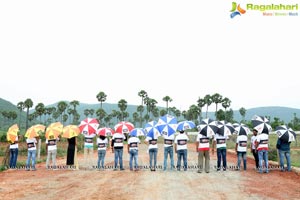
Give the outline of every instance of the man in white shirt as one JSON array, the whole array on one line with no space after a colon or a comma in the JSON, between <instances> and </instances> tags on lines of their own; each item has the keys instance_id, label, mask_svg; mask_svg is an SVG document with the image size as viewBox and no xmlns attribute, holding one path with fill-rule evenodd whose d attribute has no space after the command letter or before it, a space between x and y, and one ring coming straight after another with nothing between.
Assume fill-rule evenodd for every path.
<instances>
[{"instance_id":1,"label":"man in white shirt","mask_svg":"<svg viewBox=\"0 0 300 200\"><path fill-rule=\"evenodd\" d=\"M152 171L156 171L157 159L158 147L157 142L157 138L154 138L147 136L144 142L147 144L149 144L148 149L149 154L149 158L150 170Z\"/></svg>"},{"instance_id":2,"label":"man in white shirt","mask_svg":"<svg viewBox=\"0 0 300 200\"><path fill-rule=\"evenodd\" d=\"M187 171L187 143L189 140L188 136L185 134L183 130L181 130L179 134L175 137L175 142L174 140L175 146L175 151L177 154L177 170L180 171L181 165L181 160L183 160L184 170L185 171Z\"/></svg>"},{"instance_id":3,"label":"man in white shirt","mask_svg":"<svg viewBox=\"0 0 300 200\"><path fill-rule=\"evenodd\" d=\"M93 164L92 162L93 154L94 148L93 150L94 144L94 137L97 135L94 133L88 135L87 133L85 134L84 135L84 159L85 167L88 168L92 168Z\"/></svg>"},{"instance_id":4,"label":"man in white shirt","mask_svg":"<svg viewBox=\"0 0 300 200\"><path fill-rule=\"evenodd\" d=\"M217 171L220 172L221 168L221 162L223 162L223 171L226 171L227 167L226 153L227 153L226 147L226 142L228 138L228 136L224 136L217 133L214 136L213 146L212 153L213 155L215 146L217 150Z\"/></svg>"},{"instance_id":5,"label":"man in white shirt","mask_svg":"<svg viewBox=\"0 0 300 200\"><path fill-rule=\"evenodd\" d=\"M256 139L256 147L258 152L259 162L259 173L263 173L263 168L264 168L265 172L264 170L265 173L269 173L268 164L268 146L269 140L268 142L269 136L267 133L262 133L258 135ZM264 166L263 167L263 162L264 162Z\"/></svg>"},{"instance_id":6,"label":"man in white shirt","mask_svg":"<svg viewBox=\"0 0 300 200\"><path fill-rule=\"evenodd\" d=\"M10 169L14 169L16 168L18 153L18 138L19 138L17 134L15 141L14 142L10 142L10 147L9 145L10 151L10 161L9 165Z\"/></svg>"},{"instance_id":7,"label":"man in white shirt","mask_svg":"<svg viewBox=\"0 0 300 200\"><path fill-rule=\"evenodd\" d=\"M59 138L52 138L50 139L46 139L46 148L47 154L46 165L46 169L51 169L56 170L56 163L57 147L57 141L59 141ZM50 160L52 160L52 167L49 166Z\"/></svg>"},{"instance_id":8,"label":"man in white shirt","mask_svg":"<svg viewBox=\"0 0 300 200\"><path fill-rule=\"evenodd\" d=\"M171 171L172 169L173 171L174 163L174 155L173 146L174 138L175 140L174 134L173 134L169 136L167 134L163 134L164 140L164 163L163 170L165 171L167 168L167 164L168 154L170 158Z\"/></svg>"},{"instance_id":9,"label":"man in white shirt","mask_svg":"<svg viewBox=\"0 0 300 200\"><path fill-rule=\"evenodd\" d=\"M238 135L237 137L235 149L236 150L238 159L237 164L237 170L240 170L241 161L243 158L243 166L245 171L247 168L247 143L248 137L245 135Z\"/></svg>"},{"instance_id":10,"label":"man in white shirt","mask_svg":"<svg viewBox=\"0 0 300 200\"><path fill-rule=\"evenodd\" d=\"M125 170L123 166L123 148L124 144L123 143L126 138L124 134L120 133L114 133L112 139L112 151L115 155L114 156L114 171L116 171L119 163L120 170Z\"/></svg>"},{"instance_id":11,"label":"man in white shirt","mask_svg":"<svg viewBox=\"0 0 300 200\"><path fill-rule=\"evenodd\" d=\"M26 162L26 170L29 171L30 169L30 162L31 160L31 165L32 171L35 171L36 169L35 165L36 163L36 146L37 142L36 138L27 138L26 141L28 150L28 154Z\"/></svg>"},{"instance_id":12,"label":"man in white shirt","mask_svg":"<svg viewBox=\"0 0 300 200\"><path fill-rule=\"evenodd\" d=\"M210 144L209 144L211 137L208 137L199 133L197 136L196 141L196 152L198 152L198 173L202 173L204 167L203 166L203 159L205 159L205 172L208 173L209 173L210 169L210 157L209 152L210 148Z\"/></svg>"},{"instance_id":13,"label":"man in white shirt","mask_svg":"<svg viewBox=\"0 0 300 200\"><path fill-rule=\"evenodd\" d=\"M134 170L137 171L138 171L138 146L140 143L140 142L139 138L135 136L131 136L128 141L128 145L127 146L128 152L130 155L129 164L131 172L133 170L133 166L132 162L134 159Z\"/></svg>"},{"instance_id":14,"label":"man in white shirt","mask_svg":"<svg viewBox=\"0 0 300 200\"><path fill-rule=\"evenodd\" d=\"M98 154L97 170L98 169L99 171L100 169L104 170L104 165L106 153L106 151L108 147L108 140L106 136L99 135L101 136L97 137ZM100 165L101 163L101 167Z\"/></svg>"}]
</instances>

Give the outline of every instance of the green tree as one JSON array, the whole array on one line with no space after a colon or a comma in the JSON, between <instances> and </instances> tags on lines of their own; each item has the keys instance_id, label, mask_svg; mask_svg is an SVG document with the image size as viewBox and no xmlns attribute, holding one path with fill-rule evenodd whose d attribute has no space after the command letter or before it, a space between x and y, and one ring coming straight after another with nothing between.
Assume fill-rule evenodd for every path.
<instances>
[{"instance_id":1,"label":"green tree","mask_svg":"<svg viewBox=\"0 0 300 200\"><path fill-rule=\"evenodd\" d=\"M239 110L239 112L242 117L242 123L246 122L245 121L246 109L243 107L242 106Z\"/></svg>"},{"instance_id":2,"label":"green tree","mask_svg":"<svg viewBox=\"0 0 300 200\"><path fill-rule=\"evenodd\" d=\"M216 113L218 109L218 104L221 103L222 103L222 95L218 94L220 93L216 93L212 95L211 98L212 102L215 103L216 108L215 109L215 115L216 117Z\"/></svg>"},{"instance_id":3,"label":"green tree","mask_svg":"<svg viewBox=\"0 0 300 200\"><path fill-rule=\"evenodd\" d=\"M172 98L168 96L165 96L165 98L164 96L162 100L166 102L166 108L168 115L169 113L169 107L168 109L169 102L172 102Z\"/></svg>"},{"instance_id":4,"label":"green tree","mask_svg":"<svg viewBox=\"0 0 300 200\"><path fill-rule=\"evenodd\" d=\"M121 112L121 120L124 121L124 112L126 111L127 107L127 101L125 99L121 99L118 103L118 106Z\"/></svg>"},{"instance_id":5,"label":"green tree","mask_svg":"<svg viewBox=\"0 0 300 200\"><path fill-rule=\"evenodd\" d=\"M207 94L206 96L205 94L204 100L206 107L206 118L208 118L208 108L211 104L212 102L211 95Z\"/></svg>"},{"instance_id":6,"label":"green tree","mask_svg":"<svg viewBox=\"0 0 300 200\"><path fill-rule=\"evenodd\" d=\"M24 102L20 101L19 103L18 101L17 107L20 112L19 113L19 126L21 129L21 116L22 112L25 108L25 106Z\"/></svg>"},{"instance_id":7,"label":"green tree","mask_svg":"<svg viewBox=\"0 0 300 200\"><path fill-rule=\"evenodd\" d=\"M203 99L199 97L197 101L197 106L198 106L200 111L199 118L199 124L202 119L202 115L201 117L202 111L202 109L205 105L206 104L204 99Z\"/></svg>"},{"instance_id":8,"label":"green tree","mask_svg":"<svg viewBox=\"0 0 300 200\"><path fill-rule=\"evenodd\" d=\"M100 103L100 107L102 110L102 103L106 101L107 96L104 92L100 91L96 96L97 99Z\"/></svg>"},{"instance_id":9,"label":"green tree","mask_svg":"<svg viewBox=\"0 0 300 200\"><path fill-rule=\"evenodd\" d=\"M24 105L26 109L26 125L25 129L27 130L28 128L28 124L29 118L28 120L29 116L29 109L33 107L33 101L29 98L28 98L24 101Z\"/></svg>"},{"instance_id":10,"label":"green tree","mask_svg":"<svg viewBox=\"0 0 300 200\"><path fill-rule=\"evenodd\" d=\"M146 97L148 97L148 95L146 91L144 90L142 90L138 92L138 96L141 97L142 101L141 99L141 106L142 107L138 108L138 112L140 113L140 127L142 127L142 120L143 122L142 117L142 115L144 111L144 102Z\"/></svg>"}]
</instances>

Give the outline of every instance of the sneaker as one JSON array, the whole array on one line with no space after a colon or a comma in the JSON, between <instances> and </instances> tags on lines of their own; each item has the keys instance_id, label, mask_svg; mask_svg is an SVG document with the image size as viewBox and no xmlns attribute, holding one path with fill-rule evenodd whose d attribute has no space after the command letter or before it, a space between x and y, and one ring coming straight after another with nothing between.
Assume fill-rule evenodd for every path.
<instances>
[{"instance_id":1,"label":"sneaker","mask_svg":"<svg viewBox=\"0 0 300 200\"><path fill-rule=\"evenodd\" d=\"M126 169L122 168L120 170L122 171Z\"/></svg>"},{"instance_id":2,"label":"sneaker","mask_svg":"<svg viewBox=\"0 0 300 200\"><path fill-rule=\"evenodd\" d=\"M36 168L32 168L32 171L36 171L37 169Z\"/></svg>"},{"instance_id":3,"label":"sneaker","mask_svg":"<svg viewBox=\"0 0 300 200\"><path fill-rule=\"evenodd\" d=\"M202 171L198 170L197 173L202 173Z\"/></svg>"},{"instance_id":4,"label":"sneaker","mask_svg":"<svg viewBox=\"0 0 300 200\"><path fill-rule=\"evenodd\" d=\"M114 168L113 171L117 171L117 168Z\"/></svg>"},{"instance_id":5,"label":"sneaker","mask_svg":"<svg viewBox=\"0 0 300 200\"><path fill-rule=\"evenodd\" d=\"M30 169L28 168L26 168L26 171L30 171Z\"/></svg>"}]
</instances>

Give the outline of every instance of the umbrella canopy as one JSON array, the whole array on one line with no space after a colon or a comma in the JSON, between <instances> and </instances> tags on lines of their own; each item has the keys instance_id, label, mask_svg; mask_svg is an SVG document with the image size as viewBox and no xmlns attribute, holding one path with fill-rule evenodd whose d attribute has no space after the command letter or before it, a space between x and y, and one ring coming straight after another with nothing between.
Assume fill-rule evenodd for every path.
<instances>
[{"instance_id":1,"label":"umbrella canopy","mask_svg":"<svg viewBox=\"0 0 300 200\"><path fill-rule=\"evenodd\" d=\"M218 131L218 126L217 121L213 120L209 118L208 118L201 120L199 125L197 127L199 131L199 134L201 134L205 136L210 137L213 135L215 135Z\"/></svg>"},{"instance_id":2,"label":"umbrella canopy","mask_svg":"<svg viewBox=\"0 0 300 200\"><path fill-rule=\"evenodd\" d=\"M292 129L285 125L281 125L276 128L276 132L279 138L284 141L289 142L295 141L296 137L296 133Z\"/></svg>"},{"instance_id":3,"label":"umbrella canopy","mask_svg":"<svg viewBox=\"0 0 300 200\"><path fill-rule=\"evenodd\" d=\"M126 133L131 133L129 132L135 128L133 124L129 122L125 121L123 121L119 122L119 123L115 125L114 130L115 128L115 132L123 134Z\"/></svg>"},{"instance_id":4,"label":"umbrella canopy","mask_svg":"<svg viewBox=\"0 0 300 200\"><path fill-rule=\"evenodd\" d=\"M59 137L59 134L60 136L63 130L63 124L60 123L62 122L55 122L53 123L52 123L48 126L46 130L45 137L48 139L55 139Z\"/></svg>"},{"instance_id":5,"label":"umbrella canopy","mask_svg":"<svg viewBox=\"0 0 300 200\"><path fill-rule=\"evenodd\" d=\"M78 127L79 127L81 133L85 135L91 135L97 132L98 126L99 128L99 123L97 119L93 118L87 118L83 120L82 120L79 125Z\"/></svg>"},{"instance_id":6,"label":"umbrella canopy","mask_svg":"<svg viewBox=\"0 0 300 200\"><path fill-rule=\"evenodd\" d=\"M9 128L7 132L7 141L13 143L14 143L18 134L19 130L18 124L15 124L10 127Z\"/></svg>"},{"instance_id":7,"label":"umbrella canopy","mask_svg":"<svg viewBox=\"0 0 300 200\"><path fill-rule=\"evenodd\" d=\"M177 130L181 131L179 130L184 130L191 129L195 127L195 123L192 121L186 121L188 120L180 122L179 121L177 128Z\"/></svg>"},{"instance_id":8,"label":"umbrella canopy","mask_svg":"<svg viewBox=\"0 0 300 200\"><path fill-rule=\"evenodd\" d=\"M45 126L41 124L37 124L32 126L26 131L25 136L25 137L30 139L31 138L38 137L39 135L40 134L45 131L46 126Z\"/></svg>"},{"instance_id":9,"label":"umbrella canopy","mask_svg":"<svg viewBox=\"0 0 300 200\"><path fill-rule=\"evenodd\" d=\"M159 135L160 137L160 133L156 126L157 122L155 121L151 121L147 123L146 122L144 129L146 133L146 134L147 137L151 137L153 139L157 139L158 137Z\"/></svg>"},{"instance_id":10,"label":"umbrella canopy","mask_svg":"<svg viewBox=\"0 0 300 200\"><path fill-rule=\"evenodd\" d=\"M269 121L266 117L260 116L255 115L251 120L254 130L255 128L258 132L259 133L264 133L269 134L269 133L272 129L271 124L270 126Z\"/></svg>"},{"instance_id":11,"label":"umbrella canopy","mask_svg":"<svg viewBox=\"0 0 300 200\"><path fill-rule=\"evenodd\" d=\"M159 130L160 134L163 134L169 136L175 133L176 133L177 128L178 124L177 125L177 120L176 118L172 116L167 114L166 116L160 117L156 125L157 129Z\"/></svg>"},{"instance_id":12,"label":"umbrella canopy","mask_svg":"<svg viewBox=\"0 0 300 200\"><path fill-rule=\"evenodd\" d=\"M238 135L246 135L246 136L251 132L249 128L244 124L241 123L241 124L234 126L236 125L233 125L235 129L235 131L237 134Z\"/></svg>"},{"instance_id":13,"label":"umbrella canopy","mask_svg":"<svg viewBox=\"0 0 300 200\"><path fill-rule=\"evenodd\" d=\"M108 127L104 127L97 130L97 135L100 136L112 136L114 134L114 130Z\"/></svg>"},{"instance_id":14,"label":"umbrella canopy","mask_svg":"<svg viewBox=\"0 0 300 200\"><path fill-rule=\"evenodd\" d=\"M78 136L80 134L80 130L78 126L74 125L68 125L64 127L63 128L62 133L62 137L66 138L70 138Z\"/></svg>"},{"instance_id":15,"label":"umbrella canopy","mask_svg":"<svg viewBox=\"0 0 300 200\"><path fill-rule=\"evenodd\" d=\"M235 131L235 129L231 123L224 120L222 120L218 122L218 126L219 130L218 129L218 134L225 136L232 135Z\"/></svg>"},{"instance_id":16,"label":"umbrella canopy","mask_svg":"<svg viewBox=\"0 0 300 200\"><path fill-rule=\"evenodd\" d=\"M142 136L146 136L147 133L146 132L143 128L133 128L135 129L131 130L129 135L135 137Z\"/></svg>"}]
</instances>

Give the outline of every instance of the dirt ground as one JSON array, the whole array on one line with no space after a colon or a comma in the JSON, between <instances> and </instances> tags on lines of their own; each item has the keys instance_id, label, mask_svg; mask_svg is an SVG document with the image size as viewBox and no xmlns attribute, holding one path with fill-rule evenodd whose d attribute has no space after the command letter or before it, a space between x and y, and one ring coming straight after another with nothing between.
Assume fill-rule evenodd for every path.
<instances>
[{"instance_id":1,"label":"dirt ground","mask_svg":"<svg viewBox=\"0 0 300 200\"><path fill-rule=\"evenodd\" d=\"M228 152L227 156L229 169L225 172L218 172L215 170L216 162L216 154L211 156L211 169L210 173L197 173L197 154L195 150L194 144L189 144L188 161L189 168L188 171L171 171L169 168L166 172L159 168L154 173L142 166L149 166L149 157L147 153L147 146L141 143L139 151L139 165L143 167L139 172L129 171L129 157L127 151L123 156L125 171L112 171L113 159L113 154L108 150L106 157L106 168L103 172L95 169L86 169L82 167L83 160L82 155L78 155L80 167L79 170L70 170L63 168L65 162L65 158L58 159L59 170L45 170L45 163L39 163L37 166L37 171L26 171L23 169L0 171L0 189L1 199L9 200L12 199L40 199L44 200L51 199L144 199L209 199L300 199L300 178L298 173L294 172L280 172L277 166L272 166L269 174L259 174L254 169L254 161L250 156L247 161L248 167L247 171L235 171L232 167L236 165L236 154ZM163 164L163 146L159 143L158 162L159 167ZM97 159L96 150L93 156L93 161L96 165ZM176 153L173 161L177 162Z\"/></svg>"}]
</instances>

